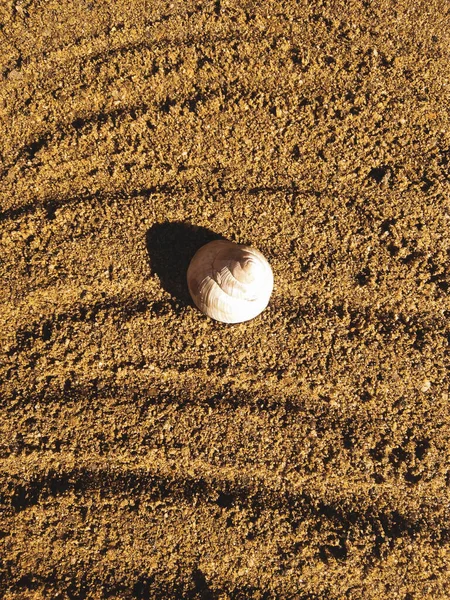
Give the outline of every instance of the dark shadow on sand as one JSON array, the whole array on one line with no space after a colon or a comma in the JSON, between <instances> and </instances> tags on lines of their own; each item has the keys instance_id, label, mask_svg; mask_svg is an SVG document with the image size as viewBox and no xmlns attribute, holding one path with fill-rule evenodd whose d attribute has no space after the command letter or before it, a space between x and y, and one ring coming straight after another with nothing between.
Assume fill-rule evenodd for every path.
<instances>
[{"instance_id":1,"label":"dark shadow on sand","mask_svg":"<svg viewBox=\"0 0 450 600\"><path fill-rule=\"evenodd\" d=\"M146 232L146 244L150 259L152 273L158 276L164 289L173 297L183 304L188 305L192 304L189 293L186 280L186 274L190 261L197 250L205 244L211 241L225 238L209 229L182 222L165 222L155 224Z\"/></svg>"}]
</instances>

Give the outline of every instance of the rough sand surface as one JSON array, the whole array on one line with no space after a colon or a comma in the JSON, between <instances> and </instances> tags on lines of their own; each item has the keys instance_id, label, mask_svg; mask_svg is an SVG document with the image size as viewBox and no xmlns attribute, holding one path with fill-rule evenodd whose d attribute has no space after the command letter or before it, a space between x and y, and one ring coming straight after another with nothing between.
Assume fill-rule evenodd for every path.
<instances>
[{"instance_id":1,"label":"rough sand surface","mask_svg":"<svg viewBox=\"0 0 450 600\"><path fill-rule=\"evenodd\" d=\"M440 600L450 596L450 416L449 412L450 260L449 142L450 138L450 6L447 0L165 2L4 0L0 3L1 397L0 438L0 595L4 600L110 598L284 599L315 600L361 599ZM220 236L257 247L268 257L275 274L275 289L269 308L257 319L234 327L214 323L189 303L184 276L190 256L203 242Z\"/></svg>"}]
</instances>

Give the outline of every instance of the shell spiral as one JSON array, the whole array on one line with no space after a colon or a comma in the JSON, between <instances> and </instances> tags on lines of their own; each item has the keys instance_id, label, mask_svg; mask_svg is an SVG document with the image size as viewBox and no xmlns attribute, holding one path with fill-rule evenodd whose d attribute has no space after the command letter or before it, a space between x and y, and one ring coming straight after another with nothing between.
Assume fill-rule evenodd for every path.
<instances>
[{"instance_id":1,"label":"shell spiral","mask_svg":"<svg viewBox=\"0 0 450 600\"><path fill-rule=\"evenodd\" d=\"M268 304L273 288L273 275L271 267L261 252L250 247L223 240L218 240L209 243L200 248L191 260L187 273L187 279L189 291L194 302L201 311L215 320L227 323L238 323L252 319L262 312Z\"/></svg>"}]
</instances>

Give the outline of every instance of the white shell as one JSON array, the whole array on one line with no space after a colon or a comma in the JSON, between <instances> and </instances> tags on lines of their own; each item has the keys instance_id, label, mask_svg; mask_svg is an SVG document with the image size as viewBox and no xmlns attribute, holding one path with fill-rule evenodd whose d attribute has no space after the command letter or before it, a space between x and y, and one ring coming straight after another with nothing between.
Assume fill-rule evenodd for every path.
<instances>
[{"instance_id":1,"label":"white shell","mask_svg":"<svg viewBox=\"0 0 450 600\"><path fill-rule=\"evenodd\" d=\"M273 275L270 265L262 254L258 250L226 240L218 240L209 243L200 248L192 259L187 272L187 280L190 293L195 304L201 311L215 320L227 323L238 323L252 319L262 312L268 304L273 288Z\"/></svg>"}]
</instances>

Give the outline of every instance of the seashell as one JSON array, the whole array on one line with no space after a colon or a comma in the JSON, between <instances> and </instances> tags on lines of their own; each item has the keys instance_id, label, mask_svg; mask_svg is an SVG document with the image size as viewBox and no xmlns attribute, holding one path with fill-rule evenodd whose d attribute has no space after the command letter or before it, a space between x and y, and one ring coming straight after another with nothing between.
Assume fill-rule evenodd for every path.
<instances>
[{"instance_id":1,"label":"seashell","mask_svg":"<svg viewBox=\"0 0 450 600\"><path fill-rule=\"evenodd\" d=\"M268 304L273 288L273 274L269 263L259 251L250 247L225 240L217 240L209 243L200 248L191 260L187 273L188 288L195 305L205 314L218 321L228 323L238 323L252 319L262 312Z\"/></svg>"}]
</instances>

